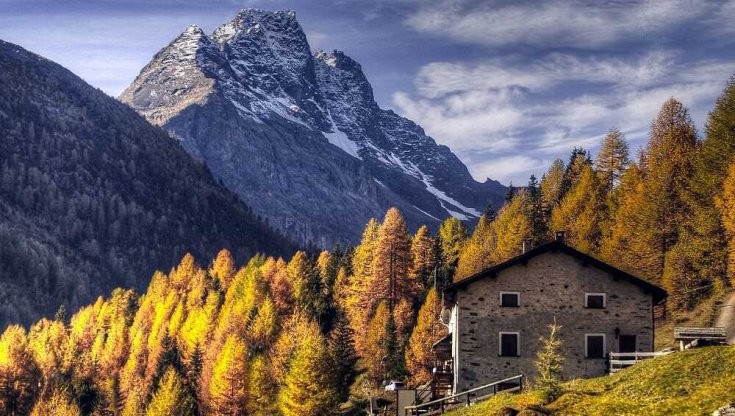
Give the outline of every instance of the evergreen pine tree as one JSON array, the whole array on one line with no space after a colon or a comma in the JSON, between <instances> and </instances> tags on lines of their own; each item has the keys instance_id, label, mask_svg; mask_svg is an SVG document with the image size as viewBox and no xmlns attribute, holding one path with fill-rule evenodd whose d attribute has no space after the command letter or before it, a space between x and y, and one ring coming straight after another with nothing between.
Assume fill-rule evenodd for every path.
<instances>
[{"instance_id":1,"label":"evergreen pine tree","mask_svg":"<svg viewBox=\"0 0 735 416\"><path fill-rule=\"evenodd\" d=\"M575 147L570 154L569 161L566 166L559 193L559 200L563 199L566 193L575 186L585 167L591 165L591 159L588 151L580 147Z\"/></svg>"},{"instance_id":2,"label":"evergreen pine tree","mask_svg":"<svg viewBox=\"0 0 735 416\"><path fill-rule=\"evenodd\" d=\"M511 182L505 195L504 200L504 201L506 205L510 203L512 201L516 194L516 189Z\"/></svg>"},{"instance_id":3,"label":"evergreen pine tree","mask_svg":"<svg viewBox=\"0 0 735 416\"><path fill-rule=\"evenodd\" d=\"M537 359L534 364L537 370L538 374L535 380L535 386L540 392L547 403L555 400L562 392L561 379L564 357L559 354L562 343L558 335L562 327L555 322L549 326L549 334L547 338L542 337L540 340L542 347L537 354Z\"/></svg>"},{"instance_id":4,"label":"evergreen pine tree","mask_svg":"<svg viewBox=\"0 0 735 416\"><path fill-rule=\"evenodd\" d=\"M728 175L728 169L732 165L735 154L735 77L731 77L708 117L705 129L705 138L700 144L693 166L693 173L689 184L684 194L689 213L683 227L684 237L678 240L677 245L682 245L680 252L686 254L684 263L690 266L682 271L698 282L698 286L714 286L718 288L727 284L728 266L728 245L723 220L728 213L722 212L717 203L722 200L723 184ZM700 297L707 292L699 289L689 297ZM691 304L692 298L686 301Z\"/></svg>"},{"instance_id":5,"label":"evergreen pine tree","mask_svg":"<svg viewBox=\"0 0 735 416\"><path fill-rule=\"evenodd\" d=\"M358 358L354 347L353 332L349 325L347 318L342 313L338 313L334 327L330 333L328 341L328 347L330 359L334 366L335 385L337 390L339 401L344 403L349 397L349 390L356 376L355 366Z\"/></svg>"},{"instance_id":6,"label":"evergreen pine tree","mask_svg":"<svg viewBox=\"0 0 735 416\"><path fill-rule=\"evenodd\" d=\"M539 243L544 241L547 239L548 231L548 226L544 210L542 197L539 185L535 175L531 175L527 188L529 200L528 203L529 215L531 220L532 228L531 238L534 243Z\"/></svg>"}]
</instances>

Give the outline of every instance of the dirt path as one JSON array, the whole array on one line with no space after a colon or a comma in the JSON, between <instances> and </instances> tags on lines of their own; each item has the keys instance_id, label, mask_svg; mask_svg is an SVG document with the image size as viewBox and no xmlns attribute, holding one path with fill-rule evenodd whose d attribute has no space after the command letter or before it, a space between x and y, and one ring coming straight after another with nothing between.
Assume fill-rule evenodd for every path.
<instances>
[{"instance_id":1,"label":"dirt path","mask_svg":"<svg viewBox=\"0 0 735 416\"><path fill-rule=\"evenodd\" d=\"M720 327L724 327L726 330L728 344L735 344L735 291L720 305L720 310L719 315L715 323L715 326Z\"/></svg>"}]
</instances>

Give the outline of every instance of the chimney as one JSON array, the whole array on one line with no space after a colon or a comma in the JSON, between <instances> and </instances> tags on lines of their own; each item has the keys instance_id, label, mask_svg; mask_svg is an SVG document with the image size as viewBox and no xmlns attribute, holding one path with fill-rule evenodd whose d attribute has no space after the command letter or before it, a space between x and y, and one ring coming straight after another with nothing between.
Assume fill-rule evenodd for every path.
<instances>
[{"instance_id":1,"label":"chimney","mask_svg":"<svg viewBox=\"0 0 735 416\"><path fill-rule=\"evenodd\" d=\"M557 231L556 232L556 242L558 242L562 244L565 244L565 231L561 230Z\"/></svg>"},{"instance_id":2,"label":"chimney","mask_svg":"<svg viewBox=\"0 0 735 416\"><path fill-rule=\"evenodd\" d=\"M524 254L528 252L533 248L532 245L532 240L530 239L524 239L522 242L522 253Z\"/></svg>"}]
</instances>

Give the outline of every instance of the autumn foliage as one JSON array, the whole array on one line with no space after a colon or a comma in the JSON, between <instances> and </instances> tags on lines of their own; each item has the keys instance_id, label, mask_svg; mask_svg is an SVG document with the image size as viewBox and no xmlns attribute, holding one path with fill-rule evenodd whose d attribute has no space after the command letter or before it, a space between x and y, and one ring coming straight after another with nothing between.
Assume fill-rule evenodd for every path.
<instances>
[{"instance_id":1,"label":"autumn foliage","mask_svg":"<svg viewBox=\"0 0 735 416\"><path fill-rule=\"evenodd\" d=\"M343 410L359 411L361 400L389 380L403 380L413 387L431 382L433 363L432 345L446 334L446 327L437 320L442 310L442 290L450 284L521 253L524 241L537 245L551 239L555 230L566 230L568 243L668 289L673 312L694 308L702 299L735 283L735 81L731 81L710 116L703 139L699 139L685 107L673 98L665 102L652 124L648 143L631 162L625 136L616 129L609 130L595 159L586 150L575 147L567 161L555 160L540 181L531 176L527 187L511 190L503 207L488 207L471 234L459 219L449 218L434 232L422 226L413 234L397 209L390 209L382 220L370 219L358 245L315 253L298 251L289 259L260 256L239 260L223 249L206 268L188 253L169 273L155 272L145 294L119 288L67 318L60 312L54 320L42 319L28 330L11 324L0 337L0 414L116 415L173 414L190 415L328 415Z\"/></svg>"}]
</instances>

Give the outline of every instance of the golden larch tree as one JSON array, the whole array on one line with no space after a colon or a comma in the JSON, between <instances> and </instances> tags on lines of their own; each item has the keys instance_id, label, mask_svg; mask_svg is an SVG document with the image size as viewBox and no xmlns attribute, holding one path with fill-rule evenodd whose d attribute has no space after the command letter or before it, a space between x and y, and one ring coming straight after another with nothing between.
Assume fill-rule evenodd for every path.
<instances>
[{"instance_id":1,"label":"golden larch tree","mask_svg":"<svg viewBox=\"0 0 735 416\"><path fill-rule=\"evenodd\" d=\"M424 302L419 311L416 325L413 330L406 350L405 357L407 369L410 374L410 384L416 386L428 383L432 380L431 370L434 366L434 355L432 351L433 344L447 334L447 328L439 322L439 317L441 310L441 303L436 288L432 287L429 291Z\"/></svg>"},{"instance_id":2,"label":"golden larch tree","mask_svg":"<svg viewBox=\"0 0 735 416\"><path fill-rule=\"evenodd\" d=\"M248 361L247 350L244 340L235 334L231 334L227 339L217 359L211 378L209 387L210 401L210 409L213 415L232 416L245 414L246 408L248 389L247 383L248 379L248 372L247 365Z\"/></svg>"}]
</instances>

